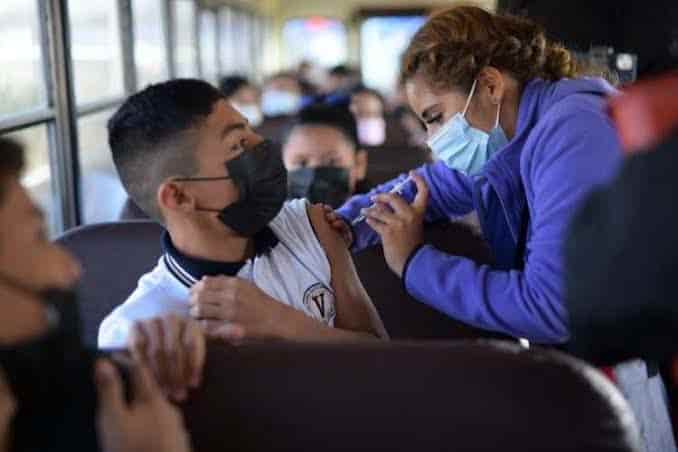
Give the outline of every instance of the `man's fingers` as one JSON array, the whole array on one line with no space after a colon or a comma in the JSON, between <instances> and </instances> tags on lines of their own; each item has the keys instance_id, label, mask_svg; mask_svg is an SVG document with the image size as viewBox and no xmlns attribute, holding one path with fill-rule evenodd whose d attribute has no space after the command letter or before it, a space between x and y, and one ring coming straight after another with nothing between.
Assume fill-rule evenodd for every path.
<instances>
[{"instance_id":1,"label":"man's fingers","mask_svg":"<svg viewBox=\"0 0 678 452\"><path fill-rule=\"evenodd\" d=\"M129 341L128 349L131 353L134 360L138 362L145 362L148 360L147 351L148 343L149 341L141 322L136 322L133 326Z\"/></svg>"},{"instance_id":2,"label":"man's fingers","mask_svg":"<svg viewBox=\"0 0 678 452\"><path fill-rule=\"evenodd\" d=\"M160 395L160 389L158 383L147 366L142 363L137 363L131 367L131 378L132 392L134 396L133 404L141 404L149 401Z\"/></svg>"},{"instance_id":3,"label":"man's fingers","mask_svg":"<svg viewBox=\"0 0 678 452\"><path fill-rule=\"evenodd\" d=\"M186 387L188 382L184 378L185 360L183 342L183 327L184 323L177 317L173 315L166 315L162 320L164 335L164 345L166 360L168 382L173 398L180 401L186 397Z\"/></svg>"},{"instance_id":4,"label":"man's fingers","mask_svg":"<svg viewBox=\"0 0 678 452\"><path fill-rule=\"evenodd\" d=\"M170 382L168 372L167 357L165 353L165 334L162 322L158 317L142 323L149 342L147 349L147 355L150 366L159 382L163 386L168 387Z\"/></svg>"},{"instance_id":5,"label":"man's fingers","mask_svg":"<svg viewBox=\"0 0 678 452\"><path fill-rule=\"evenodd\" d=\"M413 171L410 174L416 185L417 189L417 194L412 204L412 206L417 212L421 214L425 213L427 206L429 194L429 189L424 179L420 175Z\"/></svg>"},{"instance_id":6,"label":"man's fingers","mask_svg":"<svg viewBox=\"0 0 678 452\"><path fill-rule=\"evenodd\" d=\"M100 411L104 416L119 417L125 410L125 405L122 386L119 374L113 364L108 359L99 359L95 365L95 380L97 389Z\"/></svg>"},{"instance_id":7,"label":"man's fingers","mask_svg":"<svg viewBox=\"0 0 678 452\"><path fill-rule=\"evenodd\" d=\"M220 320L222 321L227 320L227 314L228 310L222 308L222 306L210 303L201 303L192 305L189 312L192 317L196 319L207 319Z\"/></svg>"},{"instance_id":8,"label":"man's fingers","mask_svg":"<svg viewBox=\"0 0 678 452\"><path fill-rule=\"evenodd\" d=\"M191 289L191 293L195 293L201 291L219 291L224 290L231 287L235 282L236 278L223 276L211 277L206 276L196 283Z\"/></svg>"},{"instance_id":9,"label":"man's fingers","mask_svg":"<svg viewBox=\"0 0 678 452\"><path fill-rule=\"evenodd\" d=\"M186 349L186 374L188 378L189 385L194 388L200 386L202 379L202 374L206 357L206 346L204 333L200 326L195 322L189 321L184 329L183 344Z\"/></svg>"},{"instance_id":10,"label":"man's fingers","mask_svg":"<svg viewBox=\"0 0 678 452\"><path fill-rule=\"evenodd\" d=\"M209 338L219 339L231 343L237 343L243 340L246 336L246 332L245 328L241 325L233 323L228 323L216 329L209 334Z\"/></svg>"}]
</instances>

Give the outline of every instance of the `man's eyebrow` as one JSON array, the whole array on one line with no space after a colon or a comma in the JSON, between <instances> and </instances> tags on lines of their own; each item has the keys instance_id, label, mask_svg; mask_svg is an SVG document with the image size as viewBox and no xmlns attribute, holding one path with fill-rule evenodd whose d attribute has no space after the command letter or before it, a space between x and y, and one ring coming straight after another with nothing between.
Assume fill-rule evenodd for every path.
<instances>
[{"instance_id":1,"label":"man's eyebrow","mask_svg":"<svg viewBox=\"0 0 678 452\"><path fill-rule=\"evenodd\" d=\"M247 124L243 122L238 122L240 123L233 123L226 126L224 128L221 133L221 139L223 140L231 133L238 130L245 130L247 126Z\"/></svg>"}]
</instances>

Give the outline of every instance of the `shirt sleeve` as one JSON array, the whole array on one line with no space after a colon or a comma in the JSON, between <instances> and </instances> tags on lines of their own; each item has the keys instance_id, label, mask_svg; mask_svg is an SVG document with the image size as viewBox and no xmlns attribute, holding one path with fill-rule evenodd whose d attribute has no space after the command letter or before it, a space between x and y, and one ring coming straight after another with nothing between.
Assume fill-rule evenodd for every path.
<instances>
[{"instance_id":1,"label":"shirt sleeve","mask_svg":"<svg viewBox=\"0 0 678 452\"><path fill-rule=\"evenodd\" d=\"M473 210L471 179L458 171L450 169L442 161L425 165L416 170L418 174L422 176L427 184L430 192L426 216L426 222L433 222L445 218L451 218L467 214ZM406 179L407 175L403 174L397 178L379 186L366 194L353 197L343 206L338 210L338 214L349 224L360 215L361 210L372 205L371 197L377 194L389 192L395 185ZM379 235L368 226L363 220L353 227L354 238L353 251L358 251L380 242ZM416 187L413 181L405 185L401 196L410 203L414 200L416 193Z\"/></svg>"},{"instance_id":2,"label":"shirt sleeve","mask_svg":"<svg viewBox=\"0 0 678 452\"><path fill-rule=\"evenodd\" d=\"M408 292L422 302L452 317L477 327L525 338L538 343L562 343L568 339L569 333L564 297L563 245L565 233L573 213L586 193L610 177L615 172L621 158L616 132L610 123L593 114L581 111L543 126L528 139L524 152L529 152L523 171L527 197L530 205L530 235L527 244L524 271L499 271L485 265L479 265L468 259L446 254L429 245L420 248L405 270L404 281Z\"/></svg>"}]
</instances>

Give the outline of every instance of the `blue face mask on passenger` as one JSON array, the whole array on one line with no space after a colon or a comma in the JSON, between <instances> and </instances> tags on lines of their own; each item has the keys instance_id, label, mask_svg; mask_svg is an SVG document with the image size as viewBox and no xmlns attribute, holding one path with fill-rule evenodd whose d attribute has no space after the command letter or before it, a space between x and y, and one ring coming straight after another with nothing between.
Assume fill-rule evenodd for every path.
<instances>
[{"instance_id":1,"label":"blue face mask on passenger","mask_svg":"<svg viewBox=\"0 0 678 452\"><path fill-rule=\"evenodd\" d=\"M296 114L301 105L301 96L290 92L273 89L264 91L262 98L262 109L265 116L272 117L290 115Z\"/></svg>"},{"instance_id":2,"label":"blue face mask on passenger","mask_svg":"<svg viewBox=\"0 0 678 452\"><path fill-rule=\"evenodd\" d=\"M477 79L473 84L463 111L456 114L446 122L436 134L428 140L427 144L438 160L442 160L449 167L470 176L480 173L485 165L495 153L507 145L509 141L499 122L501 102L498 107L495 125L490 133L478 129L471 126L465 117L477 85Z\"/></svg>"}]
</instances>

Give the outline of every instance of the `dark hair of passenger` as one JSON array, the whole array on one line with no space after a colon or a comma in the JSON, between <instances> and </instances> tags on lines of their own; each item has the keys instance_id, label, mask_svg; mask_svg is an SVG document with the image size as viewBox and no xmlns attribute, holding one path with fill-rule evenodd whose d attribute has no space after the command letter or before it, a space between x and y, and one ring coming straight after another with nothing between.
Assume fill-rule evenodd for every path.
<instances>
[{"instance_id":1,"label":"dark hair of passenger","mask_svg":"<svg viewBox=\"0 0 678 452\"><path fill-rule=\"evenodd\" d=\"M386 105L386 100L382 94L377 90L370 88L360 84L351 91L351 95L364 94L368 94L378 98L380 102L385 109Z\"/></svg>"},{"instance_id":2,"label":"dark hair of passenger","mask_svg":"<svg viewBox=\"0 0 678 452\"><path fill-rule=\"evenodd\" d=\"M328 71L330 75L342 77L343 76L350 76L354 75L355 71L353 69L346 65L341 64L333 67Z\"/></svg>"},{"instance_id":3,"label":"dark hair of passenger","mask_svg":"<svg viewBox=\"0 0 678 452\"><path fill-rule=\"evenodd\" d=\"M24 164L24 155L23 148L20 144L13 140L8 138L0 137L0 203L4 200L5 191L8 177L17 176L23 168Z\"/></svg>"},{"instance_id":4,"label":"dark hair of passenger","mask_svg":"<svg viewBox=\"0 0 678 452\"><path fill-rule=\"evenodd\" d=\"M249 79L239 75L230 75L222 78L219 83L219 87L226 98L233 96L238 90L239 90L250 85Z\"/></svg>"},{"instance_id":5,"label":"dark hair of passenger","mask_svg":"<svg viewBox=\"0 0 678 452\"><path fill-rule=\"evenodd\" d=\"M156 193L159 186L168 178L173 176L190 177L198 171L193 152L192 139L188 132L200 126L211 113L215 103L224 98L223 94L216 88L208 83L197 79L177 79L150 86L131 96L126 101L108 122L109 142L114 162L122 182L129 195L146 214L157 221L164 222L156 200Z\"/></svg>"},{"instance_id":6,"label":"dark hair of passenger","mask_svg":"<svg viewBox=\"0 0 678 452\"><path fill-rule=\"evenodd\" d=\"M298 117L294 124L294 127L307 125L326 126L334 128L341 132L357 150L359 146L357 127L355 118L346 107L329 106L320 104L314 104L303 109L298 113Z\"/></svg>"}]
</instances>

